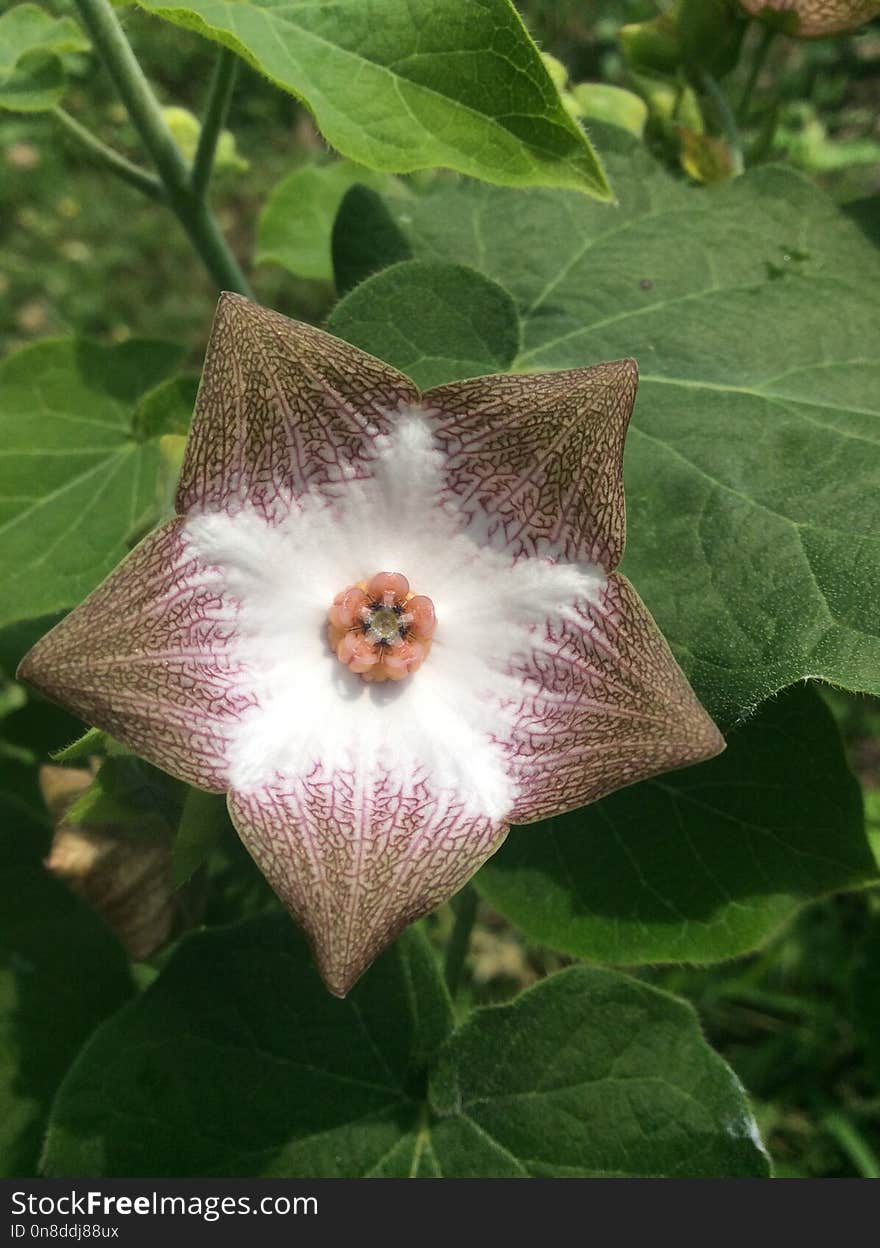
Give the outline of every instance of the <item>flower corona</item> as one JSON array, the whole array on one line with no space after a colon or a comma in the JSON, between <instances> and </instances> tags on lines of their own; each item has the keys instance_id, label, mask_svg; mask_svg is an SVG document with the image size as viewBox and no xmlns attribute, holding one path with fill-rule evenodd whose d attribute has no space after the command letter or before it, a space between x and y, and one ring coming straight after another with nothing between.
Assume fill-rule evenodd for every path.
<instances>
[{"instance_id":1,"label":"flower corona","mask_svg":"<svg viewBox=\"0 0 880 1248\"><path fill-rule=\"evenodd\" d=\"M412 593L407 578L399 573L379 572L368 581L363 580L337 594L328 613L328 640L341 663L368 682L400 681L416 671L426 658L436 626L434 606L430 598Z\"/></svg>"}]
</instances>

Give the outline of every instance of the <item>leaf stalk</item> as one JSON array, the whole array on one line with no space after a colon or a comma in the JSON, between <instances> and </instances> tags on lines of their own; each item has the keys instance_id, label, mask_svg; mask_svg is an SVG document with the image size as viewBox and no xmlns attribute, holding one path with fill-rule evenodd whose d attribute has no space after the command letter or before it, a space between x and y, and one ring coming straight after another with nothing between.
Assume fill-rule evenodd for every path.
<instances>
[{"instance_id":1,"label":"leaf stalk","mask_svg":"<svg viewBox=\"0 0 880 1248\"><path fill-rule=\"evenodd\" d=\"M229 49L222 47L215 63L191 174L191 189L200 200L205 198L213 171L218 140L224 127L237 75L238 59Z\"/></svg>"},{"instance_id":2,"label":"leaf stalk","mask_svg":"<svg viewBox=\"0 0 880 1248\"><path fill-rule=\"evenodd\" d=\"M152 174L136 165L106 144L61 107L56 107L51 111L54 117L89 153L96 161L150 198L160 201L165 201L165 192L162 182Z\"/></svg>"},{"instance_id":3,"label":"leaf stalk","mask_svg":"<svg viewBox=\"0 0 880 1248\"><path fill-rule=\"evenodd\" d=\"M177 217L205 266L220 288L253 297L248 281L230 249L202 193L198 195L193 188L191 171L166 122L157 99L135 55L109 0L75 0L82 21L109 74L130 118L155 166L168 204ZM203 171L209 175L213 164L213 151L209 161L207 145L202 158ZM227 101L231 82L224 90ZM224 67L224 78L230 71Z\"/></svg>"}]
</instances>

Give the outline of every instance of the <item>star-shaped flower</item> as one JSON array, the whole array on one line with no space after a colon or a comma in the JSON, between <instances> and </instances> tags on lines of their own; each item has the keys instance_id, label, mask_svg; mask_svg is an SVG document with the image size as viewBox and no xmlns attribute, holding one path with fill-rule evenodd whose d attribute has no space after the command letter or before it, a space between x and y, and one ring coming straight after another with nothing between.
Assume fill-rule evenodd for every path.
<instances>
[{"instance_id":1,"label":"star-shaped flower","mask_svg":"<svg viewBox=\"0 0 880 1248\"><path fill-rule=\"evenodd\" d=\"M714 755L724 744L627 579L616 572L624 541L622 447L637 388L636 365L628 360L542 375L491 376L444 385L424 393L392 367L320 331L226 294L218 307L177 496L178 516L147 537L86 601L37 644L20 666L24 678L156 765L202 789L226 792L232 821L263 873L307 933L328 988L342 996L398 931L454 894L501 843L511 822L525 824L591 802L616 788Z\"/></svg>"}]
</instances>

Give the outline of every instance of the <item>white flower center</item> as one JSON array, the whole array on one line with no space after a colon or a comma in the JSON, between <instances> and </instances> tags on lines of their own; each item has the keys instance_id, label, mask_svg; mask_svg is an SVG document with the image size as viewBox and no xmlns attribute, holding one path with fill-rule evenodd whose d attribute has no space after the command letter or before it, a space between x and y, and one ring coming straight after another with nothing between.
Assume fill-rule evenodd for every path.
<instances>
[{"instance_id":1,"label":"white flower center","mask_svg":"<svg viewBox=\"0 0 880 1248\"><path fill-rule=\"evenodd\" d=\"M230 743L232 786L246 792L260 789L280 773L306 778L315 771L386 769L402 780L418 775L471 810L502 819L516 798L508 742L532 692L512 671L515 658L538 648L553 653L552 622L570 613L574 602L595 601L605 576L593 566L558 563L549 557L515 558L484 539L489 524L467 527L443 488L443 462L420 411L403 411L392 436L376 439L376 466L371 478L341 481L332 496L309 496L279 521L271 524L253 509L191 516L184 532L212 584L239 604L233 651L245 667L257 705L243 716ZM415 678L387 684L367 683L337 660L327 642L327 609L343 586L355 586L371 570L404 568L416 586L429 588L439 623L429 658ZM380 642L388 639L393 624L384 603L370 617L370 628Z\"/></svg>"}]
</instances>

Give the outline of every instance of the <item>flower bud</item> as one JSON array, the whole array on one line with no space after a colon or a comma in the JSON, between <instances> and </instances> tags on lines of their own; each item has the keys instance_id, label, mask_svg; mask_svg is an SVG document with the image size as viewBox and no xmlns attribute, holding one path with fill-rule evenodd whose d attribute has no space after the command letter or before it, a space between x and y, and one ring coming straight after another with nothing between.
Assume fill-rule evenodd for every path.
<instances>
[{"instance_id":1,"label":"flower bud","mask_svg":"<svg viewBox=\"0 0 880 1248\"><path fill-rule=\"evenodd\" d=\"M751 15L793 37L807 39L825 37L850 31L867 22L880 12L880 0L741 0L743 8Z\"/></svg>"}]
</instances>

